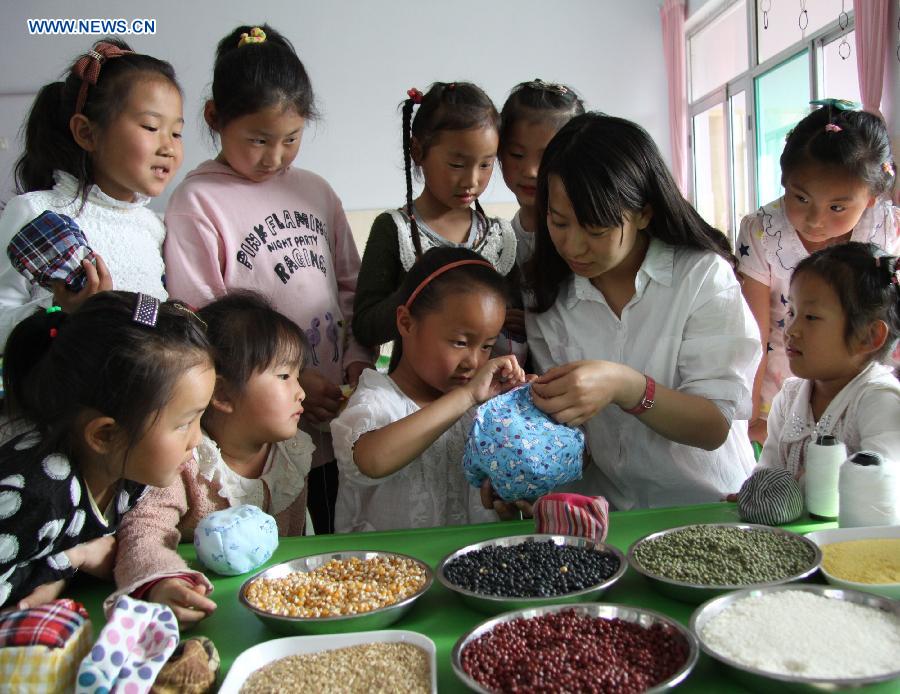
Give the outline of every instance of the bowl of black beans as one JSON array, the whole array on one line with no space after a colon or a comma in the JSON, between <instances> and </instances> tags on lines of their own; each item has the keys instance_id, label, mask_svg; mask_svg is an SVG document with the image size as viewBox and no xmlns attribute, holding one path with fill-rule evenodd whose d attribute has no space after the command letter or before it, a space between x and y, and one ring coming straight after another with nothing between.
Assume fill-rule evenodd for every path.
<instances>
[{"instance_id":1,"label":"bowl of black beans","mask_svg":"<svg viewBox=\"0 0 900 694\"><path fill-rule=\"evenodd\" d=\"M804 536L779 528L761 525L736 523L685 525L653 533L638 540L630 548L627 555L629 564L659 592L682 601L698 604L724 593L741 589L770 587L809 578L816 572L822 560L822 553L816 544Z\"/></svg>"},{"instance_id":2,"label":"bowl of black beans","mask_svg":"<svg viewBox=\"0 0 900 694\"><path fill-rule=\"evenodd\" d=\"M623 575L627 568L624 554L615 547L580 537L545 534L531 534L494 539L466 546L446 556L437 567L436 576L439 582L475 609L490 614L544 605L575 603L596 600Z\"/></svg>"}]
</instances>

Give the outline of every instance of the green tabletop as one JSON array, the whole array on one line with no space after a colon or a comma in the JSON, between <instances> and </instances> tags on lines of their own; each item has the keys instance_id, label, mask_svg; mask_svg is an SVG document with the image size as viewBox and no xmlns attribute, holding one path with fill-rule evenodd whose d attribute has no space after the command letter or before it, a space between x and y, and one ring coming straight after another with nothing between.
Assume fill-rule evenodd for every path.
<instances>
[{"instance_id":1,"label":"green tabletop","mask_svg":"<svg viewBox=\"0 0 900 694\"><path fill-rule=\"evenodd\" d=\"M385 550L402 552L419 558L434 568L445 555L465 545L496 537L534 532L532 520L419 530L283 538L269 565L305 555L346 550ZM404 618L390 628L414 630L429 636L437 646L438 684L440 693L466 691L452 671L449 652L459 637L488 617L468 607L436 581ZM210 637L218 647L222 663L222 678L240 653L251 646L282 635L271 631L237 602L237 593L246 576L219 578L209 575L216 588L212 596L219 608L192 632ZM720 503L694 506L610 513L608 542L624 551L636 540L654 531L694 523L734 522L739 521L735 504ZM630 568L616 585L604 594L601 601L646 607L669 615L687 625L695 606L677 601L657 593ZM706 656L702 654L696 668L678 690L688 692L743 692L748 691L733 682ZM101 602L110 591L109 584L81 584L75 586L75 597L83 602L94 619L95 633L103 626ZM836 525L814 521L804 517L786 528L801 533ZM182 554L196 567L193 545L182 545Z\"/></svg>"}]
</instances>

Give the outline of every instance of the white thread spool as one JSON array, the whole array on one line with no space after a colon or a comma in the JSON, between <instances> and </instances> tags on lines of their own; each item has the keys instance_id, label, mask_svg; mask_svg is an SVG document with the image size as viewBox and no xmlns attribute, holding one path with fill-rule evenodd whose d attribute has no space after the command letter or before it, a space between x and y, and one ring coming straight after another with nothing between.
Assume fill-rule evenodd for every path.
<instances>
[{"instance_id":1,"label":"white thread spool","mask_svg":"<svg viewBox=\"0 0 900 694\"><path fill-rule=\"evenodd\" d=\"M841 467L839 488L840 500L839 527L847 527L900 525L900 471L897 463L884 459L878 452L860 451L847 459Z\"/></svg>"},{"instance_id":2,"label":"white thread spool","mask_svg":"<svg viewBox=\"0 0 900 694\"><path fill-rule=\"evenodd\" d=\"M812 516L825 519L837 519L839 514L839 476L842 463L847 459L846 446L830 435L824 435L808 445L806 453L805 472L805 500L808 513Z\"/></svg>"}]
</instances>

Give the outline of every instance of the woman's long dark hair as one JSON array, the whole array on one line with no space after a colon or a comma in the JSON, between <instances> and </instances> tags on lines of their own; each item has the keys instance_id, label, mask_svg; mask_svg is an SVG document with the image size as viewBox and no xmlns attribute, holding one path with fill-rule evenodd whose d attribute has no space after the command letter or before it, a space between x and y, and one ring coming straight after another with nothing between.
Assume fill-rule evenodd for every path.
<instances>
[{"instance_id":1,"label":"woman's long dark hair","mask_svg":"<svg viewBox=\"0 0 900 694\"><path fill-rule=\"evenodd\" d=\"M626 212L638 212L649 206L652 210L652 217L646 230L649 235L671 245L707 250L722 256L735 268L736 260L725 236L718 230L706 223L680 192L654 141L645 130L633 122L595 112L588 112L572 119L554 136L544 153L538 174L536 203L538 218L535 254L526 268L529 285L534 293L534 311L538 313L548 310L555 302L561 286L572 275L572 271L559 254L549 235L547 217L550 175L559 177L571 202L578 222L581 226L608 228L621 226Z\"/></svg>"}]
</instances>

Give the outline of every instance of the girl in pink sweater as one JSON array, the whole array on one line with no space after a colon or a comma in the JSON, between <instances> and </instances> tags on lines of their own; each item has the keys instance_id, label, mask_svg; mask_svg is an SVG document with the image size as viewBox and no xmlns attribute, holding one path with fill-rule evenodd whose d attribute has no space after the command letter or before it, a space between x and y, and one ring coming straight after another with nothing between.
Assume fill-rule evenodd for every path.
<instances>
[{"instance_id":1,"label":"girl in pink sweater","mask_svg":"<svg viewBox=\"0 0 900 694\"><path fill-rule=\"evenodd\" d=\"M168 292L199 307L235 288L258 290L306 332L311 350L301 379L307 396L304 426L316 443L310 511L318 534L332 530L337 475L328 423L336 415L344 397L340 385L355 386L363 369L374 364L375 353L356 344L349 329L360 264L359 256L340 200L329 184L317 174L291 166L298 154L305 124L316 117L313 89L304 67L288 40L269 26L240 26L218 44L210 98L204 109L205 120L221 144L218 156L192 170L172 195L166 211L167 236L164 249Z\"/></svg>"},{"instance_id":2,"label":"girl in pink sweater","mask_svg":"<svg viewBox=\"0 0 900 694\"><path fill-rule=\"evenodd\" d=\"M199 317L208 324L207 333L215 354L216 384L212 399L202 419L203 436L192 460L184 464L174 485L149 490L119 529L115 576L119 591L107 600L112 603L122 593L169 605L183 626L191 624L208 615L217 605L207 597L213 587L203 574L189 569L177 551L178 542L191 540L200 519L217 510L252 503L276 518L280 536L303 535L306 515L306 480L314 449L310 436L297 429L305 394L298 380L307 345L303 331L292 321L272 308L260 295L247 291L232 293L199 310Z\"/></svg>"}]
</instances>

